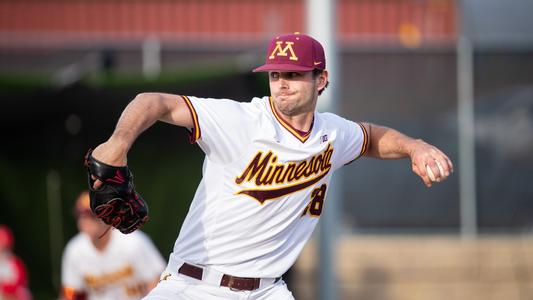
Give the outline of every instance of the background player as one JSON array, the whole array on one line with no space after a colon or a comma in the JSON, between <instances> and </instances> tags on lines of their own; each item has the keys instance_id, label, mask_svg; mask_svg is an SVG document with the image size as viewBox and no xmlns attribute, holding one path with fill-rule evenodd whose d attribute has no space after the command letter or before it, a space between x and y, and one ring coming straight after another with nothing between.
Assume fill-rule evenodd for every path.
<instances>
[{"instance_id":1,"label":"background player","mask_svg":"<svg viewBox=\"0 0 533 300\"><path fill-rule=\"evenodd\" d=\"M27 274L25 266L21 259L13 253L14 239L12 232L6 225L0 225L0 299L5 300L29 300L32 298L28 286Z\"/></svg>"},{"instance_id":2,"label":"background player","mask_svg":"<svg viewBox=\"0 0 533 300\"><path fill-rule=\"evenodd\" d=\"M77 221L77 225L80 232L68 242L63 255L61 280L62 284L62 300L89 299L140 299L150 291L157 283L165 264L163 259L149 238L142 231L137 231L127 236L115 230L111 230L102 236L108 227L93 215L89 206L89 195L85 190L77 198L74 210Z\"/></svg>"},{"instance_id":3,"label":"background player","mask_svg":"<svg viewBox=\"0 0 533 300\"><path fill-rule=\"evenodd\" d=\"M145 299L294 299L280 276L293 264L314 229L323 210L332 172L364 155L384 159L411 158L413 171L430 187L432 182L425 169L430 168L437 182L445 179L452 170L452 162L439 149L422 141L410 138L392 129L367 123L356 123L329 113L320 113L315 110L319 94L329 85L324 52L320 43L307 35L291 34L274 38L269 45L265 64L254 71L268 71L271 97L254 98L250 103L241 103L226 99L207 99L158 93L144 93L137 96L126 108L109 140L95 148L93 155L95 159L114 166L126 165L128 151L139 134L159 120L191 129L191 140L197 143L206 154L202 178L178 237L162 280Z\"/></svg>"}]
</instances>

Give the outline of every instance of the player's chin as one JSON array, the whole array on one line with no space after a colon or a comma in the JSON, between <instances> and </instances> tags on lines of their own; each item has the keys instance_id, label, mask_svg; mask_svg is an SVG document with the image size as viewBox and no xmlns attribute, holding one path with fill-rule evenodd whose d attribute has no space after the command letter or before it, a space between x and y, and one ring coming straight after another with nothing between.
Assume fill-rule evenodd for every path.
<instances>
[{"instance_id":1,"label":"player's chin","mask_svg":"<svg viewBox=\"0 0 533 300\"><path fill-rule=\"evenodd\" d=\"M293 105L281 105L277 108L286 116L291 116L299 114L297 108Z\"/></svg>"}]
</instances>

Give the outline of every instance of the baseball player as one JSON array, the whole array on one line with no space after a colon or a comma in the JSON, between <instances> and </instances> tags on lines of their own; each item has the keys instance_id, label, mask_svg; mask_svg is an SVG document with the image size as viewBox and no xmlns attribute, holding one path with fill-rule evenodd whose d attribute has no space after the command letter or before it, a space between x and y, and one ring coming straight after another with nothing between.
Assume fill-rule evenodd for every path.
<instances>
[{"instance_id":1,"label":"baseball player","mask_svg":"<svg viewBox=\"0 0 533 300\"><path fill-rule=\"evenodd\" d=\"M32 296L28 287L28 275L23 261L13 252L14 240L13 234L11 230L8 226L0 224L0 300L31 300Z\"/></svg>"},{"instance_id":2,"label":"baseball player","mask_svg":"<svg viewBox=\"0 0 533 300\"><path fill-rule=\"evenodd\" d=\"M241 103L228 99L209 99L160 93L141 93L124 110L111 137L93 150L92 156L96 162L114 166L126 166L127 154L138 135L158 120L189 128L191 142L196 142L205 153L203 175L160 282L144 299L245 299L272 300L295 299L281 277L295 261L314 229L326 205L331 177L334 171L363 156L387 159L410 158L413 171L429 186L435 181L442 181L453 171L452 163L443 152L421 140L411 138L393 129L368 123L350 121L331 113L320 113L315 110L319 96L328 85L325 55L321 44L310 36L296 33L276 37L269 43L265 64L255 69L254 72L268 72L271 96L254 98L249 103ZM98 189L103 183L97 179L92 187Z\"/></svg>"},{"instance_id":3,"label":"baseball player","mask_svg":"<svg viewBox=\"0 0 533 300\"><path fill-rule=\"evenodd\" d=\"M63 254L61 279L62 285L62 300L98 299L103 300L112 299L116 300L123 299L140 299L148 293L155 285L165 267L165 262L149 238L142 231L137 231L128 236L114 230L102 235L108 227L93 215L89 207L89 194L84 191L78 197L74 210L80 232L68 242Z\"/></svg>"}]
</instances>

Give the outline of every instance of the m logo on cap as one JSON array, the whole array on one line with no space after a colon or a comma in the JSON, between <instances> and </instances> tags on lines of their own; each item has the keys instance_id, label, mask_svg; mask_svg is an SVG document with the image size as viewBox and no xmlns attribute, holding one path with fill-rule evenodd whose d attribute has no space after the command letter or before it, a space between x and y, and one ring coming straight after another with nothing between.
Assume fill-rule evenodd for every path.
<instances>
[{"instance_id":1,"label":"m logo on cap","mask_svg":"<svg viewBox=\"0 0 533 300\"><path fill-rule=\"evenodd\" d=\"M292 47L293 43L295 42L285 42L285 48L282 48L282 41L276 41L276 46L273 51L269 57L269 59L275 59L275 56L288 56L287 51L289 51L291 55L290 55L289 59L295 61L299 60L298 59Z\"/></svg>"},{"instance_id":2,"label":"m logo on cap","mask_svg":"<svg viewBox=\"0 0 533 300\"><path fill-rule=\"evenodd\" d=\"M254 69L253 72L281 71L284 72L309 72L315 70L325 70L326 62L323 48L321 44L313 38L304 34L295 33L276 37L269 42L266 54L265 63L261 66Z\"/></svg>"}]
</instances>

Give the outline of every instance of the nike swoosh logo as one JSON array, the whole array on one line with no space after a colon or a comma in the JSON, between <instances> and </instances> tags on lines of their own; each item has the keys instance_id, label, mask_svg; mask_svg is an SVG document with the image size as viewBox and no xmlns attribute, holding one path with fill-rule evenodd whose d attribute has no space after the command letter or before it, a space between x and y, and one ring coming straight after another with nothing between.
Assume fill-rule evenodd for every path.
<instances>
[{"instance_id":1,"label":"nike swoosh logo","mask_svg":"<svg viewBox=\"0 0 533 300\"><path fill-rule=\"evenodd\" d=\"M318 65L322 63L323 62L314 62L314 65Z\"/></svg>"},{"instance_id":2,"label":"nike swoosh logo","mask_svg":"<svg viewBox=\"0 0 533 300\"><path fill-rule=\"evenodd\" d=\"M290 186L285 187L276 189L262 189L246 190L242 190L236 194L244 194L253 198L260 202L262 205L266 201L281 197L305 188L317 182L325 176L329 172L326 172L314 178L304 182Z\"/></svg>"}]
</instances>

